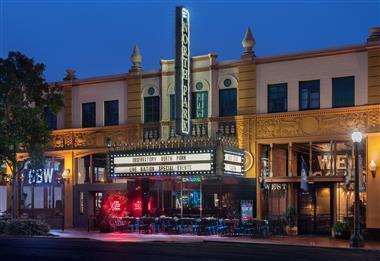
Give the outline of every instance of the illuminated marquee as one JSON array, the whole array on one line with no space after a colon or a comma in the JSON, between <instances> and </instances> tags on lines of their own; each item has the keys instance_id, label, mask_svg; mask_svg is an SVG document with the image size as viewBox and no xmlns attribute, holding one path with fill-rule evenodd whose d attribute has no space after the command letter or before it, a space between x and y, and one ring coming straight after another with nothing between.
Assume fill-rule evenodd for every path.
<instances>
[{"instance_id":1,"label":"illuminated marquee","mask_svg":"<svg viewBox=\"0 0 380 261\"><path fill-rule=\"evenodd\" d=\"M183 7L176 7L176 47L175 82L176 90L175 88L177 108L181 108L176 112L176 122L177 134L182 135L186 135L190 134L190 64L190 15L188 10Z\"/></svg>"},{"instance_id":2,"label":"illuminated marquee","mask_svg":"<svg viewBox=\"0 0 380 261\"><path fill-rule=\"evenodd\" d=\"M224 150L224 174L231 175L240 176L244 176L244 170L243 166L244 162L244 154L242 151L234 150Z\"/></svg>"},{"instance_id":3,"label":"illuminated marquee","mask_svg":"<svg viewBox=\"0 0 380 261\"><path fill-rule=\"evenodd\" d=\"M195 175L214 174L214 149L208 148L202 149L180 150L167 149L156 151L149 151L143 152L139 151L131 152L114 152L110 154L110 171L111 177L130 177L149 176L172 175Z\"/></svg>"}]
</instances>

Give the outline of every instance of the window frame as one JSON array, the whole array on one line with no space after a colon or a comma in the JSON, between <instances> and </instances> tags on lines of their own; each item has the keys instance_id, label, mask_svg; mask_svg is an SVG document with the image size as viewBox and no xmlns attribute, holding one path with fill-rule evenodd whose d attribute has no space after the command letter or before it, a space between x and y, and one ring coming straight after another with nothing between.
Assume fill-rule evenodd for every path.
<instances>
[{"instance_id":1,"label":"window frame","mask_svg":"<svg viewBox=\"0 0 380 261\"><path fill-rule=\"evenodd\" d=\"M119 125L119 100L107 100L109 101L104 101L103 106L104 107L103 112L103 120L104 126L114 126ZM115 122L111 122L111 120L107 121L108 117L107 116L107 104L113 104L115 101L117 105L117 121ZM111 117L110 117L111 119L113 118Z\"/></svg>"},{"instance_id":2,"label":"window frame","mask_svg":"<svg viewBox=\"0 0 380 261\"><path fill-rule=\"evenodd\" d=\"M48 130L57 130L58 128L57 114L52 112L48 107L45 107L44 110L44 114L47 125Z\"/></svg>"},{"instance_id":3,"label":"window frame","mask_svg":"<svg viewBox=\"0 0 380 261\"><path fill-rule=\"evenodd\" d=\"M355 76L353 75L349 76L337 77L332 78L332 107L334 108L351 107L355 106ZM336 105L335 103L336 96L340 96L338 94L342 92L340 92L334 91L335 88L339 88L337 87L334 88L334 82L339 80L343 80L345 79L352 79L352 84L353 82L352 89L352 103L346 103L342 105Z\"/></svg>"},{"instance_id":4,"label":"window frame","mask_svg":"<svg viewBox=\"0 0 380 261\"><path fill-rule=\"evenodd\" d=\"M87 103L82 103L81 119L82 121L82 128L87 128L96 127L96 102L85 102ZM93 126L92 124L83 124L85 123L84 114L84 106L88 106L86 105L93 105L94 107L94 112L93 116L94 118L94 122Z\"/></svg>"},{"instance_id":5,"label":"window frame","mask_svg":"<svg viewBox=\"0 0 380 261\"><path fill-rule=\"evenodd\" d=\"M191 106L192 104L191 113L191 119L203 119L208 118L208 98L208 91L197 91L191 93ZM195 103L196 101L196 96L199 95L205 95L206 97L206 105L202 110L202 117L196 117L197 107ZM205 110L205 111L203 110L204 108Z\"/></svg>"},{"instance_id":6,"label":"window frame","mask_svg":"<svg viewBox=\"0 0 380 261\"><path fill-rule=\"evenodd\" d=\"M288 110L288 84L286 83L280 83L276 84L268 84L267 87L267 111L268 113L272 113L287 112ZM271 94L270 89L273 88L277 88L279 87L284 87L285 89L285 100L284 102L285 106L284 110L271 110ZM275 100L273 100L274 102L278 100L279 100L279 98Z\"/></svg>"},{"instance_id":7,"label":"window frame","mask_svg":"<svg viewBox=\"0 0 380 261\"><path fill-rule=\"evenodd\" d=\"M313 110L320 109L320 81L318 78L317 80L313 80L299 81L299 110L302 111L309 110ZM312 98L311 97L311 93L316 93L311 90L313 88L316 87L318 90L318 107L311 107ZM307 102L308 106L305 108L302 107L302 100L303 102L302 95L302 90L305 90L303 89L308 90L308 95ZM311 86L311 85L313 82L318 83L318 87L314 86ZM310 84L310 86L305 85L307 86L302 86L302 84Z\"/></svg>"},{"instance_id":8,"label":"window frame","mask_svg":"<svg viewBox=\"0 0 380 261\"><path fill-rule=\"evenodd\" d=\"M235 88L227 88L223 89L219 89L219 116L221 117L236 116L237 114L237 89ZM226 110L222 110L223 104L222 99L222 95L220 95L224 92L235 92L235 106L234 111L233 111L230 113L223 113L221 112ZM232 107L231 105L230 107ZM228 95L227 96L228 98Z\"/></svg>"},{"instance_id":9,"label":"window frame","mask_svg":"<svg viewBox=\"0 0 380 261\"><path fill-rule=\"evenodd\" d=\"M146 96L148 97L144 97L144 123L155 123L160 121L160 96ZM147 105L148 107L147 101L148 99L153 101L156 99L157 99L157 110L153 109L154 104L151 104L151 110L150 115L151 115L150 119L147 119Z\"/></svg>"},{"instance_id":10,"label":"window frame","mask_svg":"<svg viewBox=\"0 0 380 261\"><path fill-rule=\"evenodd\" d=\"M175 94L170 94L169 97L169 117L170 121L175 121L176 119L176 109L175 111L176 105L175 107L176 99Z\"/></svg>"}]
</instances>

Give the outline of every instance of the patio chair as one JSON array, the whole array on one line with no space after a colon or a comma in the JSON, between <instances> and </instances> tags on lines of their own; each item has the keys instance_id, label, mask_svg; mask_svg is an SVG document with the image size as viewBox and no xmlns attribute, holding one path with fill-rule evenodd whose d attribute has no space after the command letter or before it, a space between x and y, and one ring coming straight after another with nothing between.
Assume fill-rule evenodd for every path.
<instances>
[{"instance_id":1,"label":"patio chair","mask_svg":"<svg viewBox=\"0 0 380 261\"><path fill-rule=\"evenodd\" d=\"M175 223L173 219L163 219L162 223L164 232L168 233L172 233L172 232L177 229L176 228Z\"/></svg>"},{"instance_id":2,"label":"patio chair","mask_svg":"<svg viewBox=\"0 0 380 261\"><path fill-rule=\"evenodd\" d=\"M200 233L201 219L197 218L199 219L195 219L192 225L192 230L193 234L198 234Z\"/></svg>"},{"instance_id":3,"label":"patio chair","mask_svg":"<svg viewBox=\"0 0 380 261\"><path fill-rule=\"evenodd\" d=\"M223 235L226 234L228 228L229 227L225 224L224 219L220 219L218 220L217 229L217 234Z\"/></svg>"},{"instance_id":4,"label":"patio chair","mask_svg":"<svg viewBox=\"0 0 380 261\"><path fill-rule=\"evenodd\" d=\"M217 225L216 220L210 219L206 219L205 222L205 227L204 225L205 232L207 235L211 235L216 234L217 229Z\"/></svg>"},{"instance_id":5,"label":"patio chair","mask_svg":"<svg viewBox=\"0 0 380 261\"><path fill-rule=\"evenodd\" d=\"M128 225L128 231L133 232L135 232L139 230L139 220L138 218L134 218L132 219L131 219Z\"/></svg>"},{"instance_id":6,"label":"patio chair","mask_svg":"<svg viewBox=\"0 0 380 261\"><path fill-rule=\"evenodd\" d=\"M152 233L159 233L161 230L160 220L159 218L155 218L153 222L151 222L150 226Z\"/></svg>"},{"instance_id":7,"label":"patio chair","mask_svg":"<svg viewBox=\"0 0 380 261\"><path fill-rule=\"evenodd\" d=\"M151 232L150 227L150 219L148 218L141 218L139 224L139 233L147 234L147 233Z\"/></svg>"}]
</instances>

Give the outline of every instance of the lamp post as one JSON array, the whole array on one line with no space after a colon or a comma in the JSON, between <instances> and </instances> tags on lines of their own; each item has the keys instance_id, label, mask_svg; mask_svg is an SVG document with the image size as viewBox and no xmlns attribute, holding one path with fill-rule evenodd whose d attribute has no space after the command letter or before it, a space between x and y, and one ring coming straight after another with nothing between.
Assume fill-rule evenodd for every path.
<instances>
[{"instance_id":1,"label":"lamp post","mask_svg":"<svg viewBox=\"0 0 380 261\"><path fill-rule=\"evenodd\" d=\"M216 174L218 178L219 183L218 196L218 218L221 218L221 210L222 204L221 200L222 194L222 185L223 179L222 179L224 167L223 164L224 159L223 150L224 150L222 142L223 134L220 130L219 128L216 133L215 140L216 138Z\"/></svg>"},{"instance_id":2,"label":"lamp post","mask_svg":"<svg viewBox=\"0 0 380 261\"><path fill-rule=\"evenodd\" d=\"M66 180L68 181L68 185L69 183L70 169L65 169L62 174L63 187L62 200L62 205L63 213L62 218L63 216L62 225L62 231L64 231L65 225L65 188Z\"/></svg>"},{"instance_id":3,"label":"lamp post","mask_svg":"<svg viewBox=\"0 0 380 261\"><path fill-rule=\"evenodd\" d=\"M352 140L354 144L355 168L355 177L354 181L355 189L354 213L354 230L352 235L351 236L351 247L362 247L364 244L363 238L360 233L360 208L359 187L359 173L358 146L362 139L362 133L357 131L354 131L351 136Z\"/></svg>"},{"instance_id":4,"label":"lamp post","mask_svg":"<svg viewBox=\"0 0 380 261\"><path fill-rule=\"evenodd\" d=\"M110 177L110 154L112 146L112 141L110 137L108 137L106 138L107 154L107 175L105 179L107 183Z\"/></svg>"}]
</instances>

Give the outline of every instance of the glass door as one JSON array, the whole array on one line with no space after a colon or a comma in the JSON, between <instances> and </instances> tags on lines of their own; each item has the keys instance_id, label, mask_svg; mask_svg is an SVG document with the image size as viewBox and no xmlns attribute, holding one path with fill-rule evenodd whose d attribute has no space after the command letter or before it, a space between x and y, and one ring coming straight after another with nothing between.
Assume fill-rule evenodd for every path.
<instances>
[{"instance_id":1,"label":"glass door","mask_svg":"<svg viewBox=\"0 0 380 261\"><path fill-rule=\"evenodd\" d=\"M309 184L309 192L299 192L299 207L298 224L299 232L305 234L326 234L330 233L333 220L333 183L318 183L314 184Z\"/></svg>"},{"instance_id":2,"label":"glass door","mask_svg":"<svg viewBox=\"0 0 380 261\"><path fill-rule=\"evenodd\" d=\"M316 201L315 218L315 233L327 234L330 233L332 222L332 214L333 210L332 198L333 195L331 186L327 184L317 184L315 192Z\"/></svg>"},{"instance_id":3,"label":"glass door","mask_svg":"<svg viewBox=\"0 0 380 261\"><path fill-rule=\"evenodd\" d=\"M309 186L308 190L307 192L301 191L299 193L299 198L298 202L299 206L298 211L299 209L298 220L298 225L299 233L302 234L311 234L315 232L314 222L315 212L315 200L314 193L315 195L314 186Z\"/></svg>"}]
</instances>

